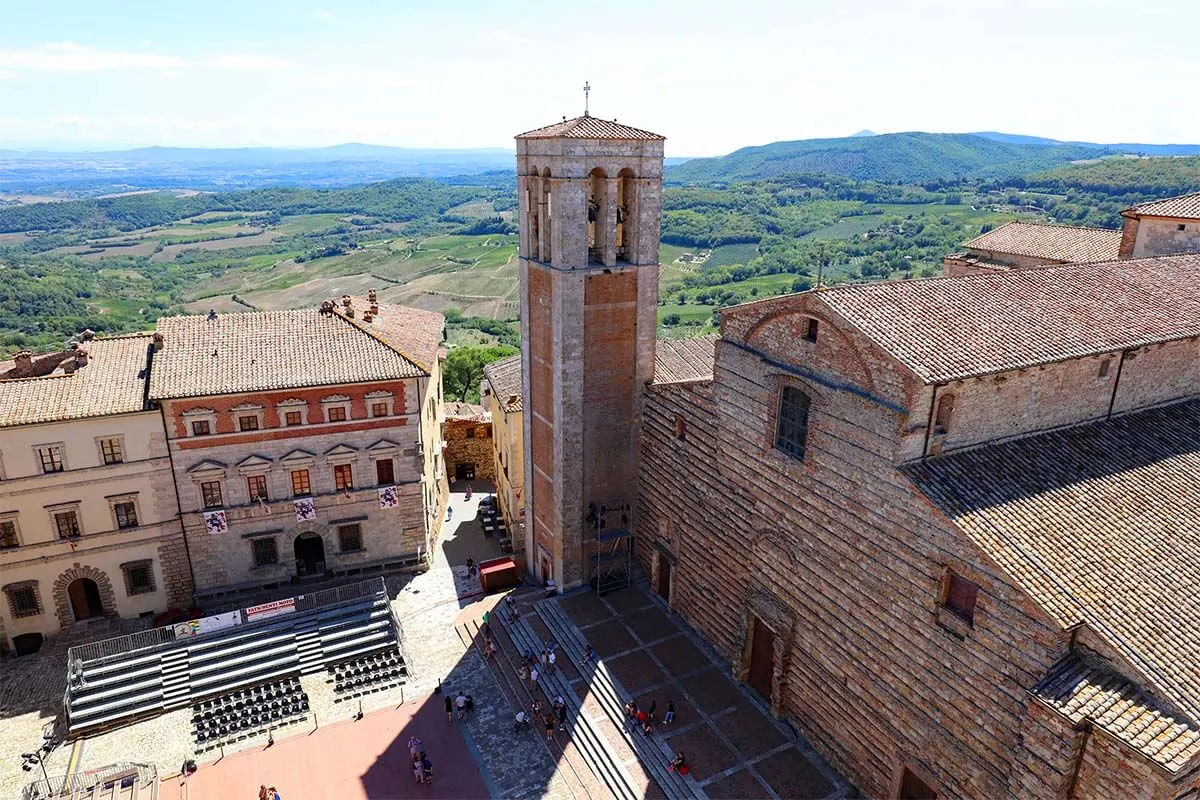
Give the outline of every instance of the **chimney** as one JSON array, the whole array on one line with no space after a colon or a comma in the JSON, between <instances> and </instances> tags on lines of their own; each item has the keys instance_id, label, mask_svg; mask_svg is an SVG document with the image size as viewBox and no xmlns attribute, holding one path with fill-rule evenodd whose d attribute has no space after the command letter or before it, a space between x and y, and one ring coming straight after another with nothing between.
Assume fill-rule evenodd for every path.
<instances>
[{"instance_id":1,"label":"chimney","mask_svg":"<svg viewBox=\"0 0 1200 800\"><path fill-rule=\"evenodd\" d=\"M321 302L320 313L324 316L331 315L334 311L335 307L335 303L329 299Z\"/></svg>"},{"instance_id":2,"label":"chimney","mask_svg":"<svg viewBox=\"0 0 1200 800\"><path fill-rule=\"evenodd\" d=\"M164 335L160 332L155 332L153 335L153 346L155 351L158 351L162 349L164 344Z\"/></svg>"},{"instance_id":3,"label":"chimney","mask_svg":"<svg viewBox=\"0 0 1200 800\"><path fill-rule=\"evenodd\" d=\"M373 321L374 315L372 310L368 310L363 313L363 322L370 323Z\"/></svg>"},{"instance_id":4,"label":"chimney","mask_svg":"<svg viewBox=\"0 0 1200 800\"><path fill-rule=\"evenodd\" d=\"M370 312L372 315L379 316L379 306L373 299L370 306Z\"/></svg>"},{"instance_id":5,"label":"chimney","mask_svg":"<svg viewBox=\"0 0 1200 800\"><path fill-rule=\"evenodd\" d=\"M95 337L95 332L90 329L86 329L80 333L80 337L82 341L92 341Z\"/></svg>"},{"instance_id":6,"label":"chimney","mask_svg":"<svg viewBox=\"0 0 1200 800\"><path fill-rule=\"evenodd\" d=\"M28 350L22 350L15 354L14 358L15 366L13 373L15 377L25 377L32 373L32 353Z\"/></svg>"},{"instance_id":7,"label":"chimney","mask_svg":"<svg viewBox=\"0 0 1200 800\"><path fill-rule=\"evenodd\" d=\"M75 363L76 367L81 367L87 365L89 362L89 355L87 349L80 347L75 352Z\"/></svg>"},{"instance_id":8,"label":"chimney","mask_svg":"<svg viewBox=\"0 0 1200 800\"><path fill-rule=\"evenodd\" d=\"M342 296L342 306L348 309L352 307L352 300L351 295L347 294Z\"/></svg>"},{"instance_id":9,"label":"chimney","mask_svg":"<svg viewBox=\"0 0 1200 800\"><path fill-rule=\"evenodd\" d=\"M62 362L62 367L64 375L72 375L75 370L75 362L69 359Z\"/></svg>"},{"instance_id":10,"label":"chimney","mask_svg":"<svg viewBox=\"0 0 1200 800\"><path fill-rule=\"evenodd\" d=\"M345 314L347 318L353 319L355 316L355 309L351 306L347 305L345 309Z\"/></svg>"},{"instance_id":11,"label":"chimney","mask_svg":"<svg viewBox=\"0 0 1200 800\"><path fill-rule=\"evenodd\" d=\"M368 290L368 300L370 304L375 305L377 304L377 290L373 288Z\"/></svg>"}]
</instances>

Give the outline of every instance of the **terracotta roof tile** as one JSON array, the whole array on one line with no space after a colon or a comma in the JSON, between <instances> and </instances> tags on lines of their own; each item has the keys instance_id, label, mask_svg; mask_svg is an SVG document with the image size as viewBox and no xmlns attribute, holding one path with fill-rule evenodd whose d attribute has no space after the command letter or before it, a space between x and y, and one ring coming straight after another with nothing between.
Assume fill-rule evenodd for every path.
<instances>
[{"instance_id":1,"label":"terracotta roof tile","mask_svg":"<svg viewBox=\"0 0 1200 800\"><path fill-rule=\"evenodd\" d=\"M475 421L488 421L490 418L489 412L481 405L455 401L445 402L445 415L447 419Z\"/></svg>"},{"instance_id":2,"label":"terracotta roof tile","mask_svg":"<svg viewBox=\"0 0 1200 800\"><path fill-rule=\"evenodd\" d=\"M1083 263L1118 259L1121 236L1120 230L1063 225L1039 224L1015 221L1008 223L966 242L963 246L970 250L1049 259L1065 263Z\"/></svg>"},{"instance_id":3,"label":"terracotta roof tile","mask_svg":"<svg viewBox=\"0 0 1200 800\"><path fill-rule=\"evenodd\" d=\"M430 374L427 365L436 355L436 339L441 339L442 315L383 304L380 317L373 323L362 322L361 312L367 308L365 301L356 305L356 319L347 319L342 312L326 315L316 309L219 314L213 321L204 316L165 317L158 320L157 329L164 334L164 348L156 354L150 381L150 395L153 399L210 395L418 377Z\"/></svg>"},{"instance_id":4,"label":"terracotta roof tile","mask_svg":"<svg viewBox=\"0 0 1200 800\"><path fill-rule=\"evenodd\" d=\"M619 139L634 140L665 140L663 136L647 131L618 123L614 120L606 120L588 115L585 115L519 134L517 139L545 138Z\"/></svg>"},{"instance_id":5,"label":"terracotta roof tile","mask_svg":"<svg viewBox=\"0 0 1200 800\"><path fill-rule=\"evenodd\" d=\"M960 277L861 284L822 290L816 296L928 383L955 380L1200 335L1200 253L1085 265L1076 265Z\"/></svg>"},{"instance_id":6,"label":"terracotta roof tile","mask_svg":"<svg viewBox=\"0 0 1200 800\"><path fill-rule=\"evenodd\" d=\"M1121 211L1122 215L1131 217L1154 216L1180 218L1200 218L1200 192L1196 192L1149 202Z\"/></svg>"},{"instance_id":7,"label":"terracotta roof tile","mask_svg":"<svg viewBox=\"0 0 1200 800\"><path fill-rule=\"evenodd\" d=\"M484 374L490 385L503 411L507 413L519 412L523 410L522 394L521 355L519 354L488 364L484 369Z\"/></svg>"},{"instance_id":8,"label":"terracotta roof tile","mask_svg":"<svg viewBox=\"0 0 1200 800\"><path fill-rule=\"evenodd\" d=\"M902 468L919 489L1062 626L1085 623L1148 678L1155 693L1196 720L1200 718L1200 563L1200 400L1194 400L941 457Z\"/></svg>"},{"instance_id":9,"label":"terracotta roof tile","mask_svg":"<svg viewBox=\"0 0 1200 800\"><path fill-rule=\"evenodd\" d=\"M144 374L151 334L145 333L128 336L94 339L83 344L89 355L88 363L68 375L60 370L44 377L0 380L0 427L51 422L143 411L146 380Z\"/></svg>"},{"instance_id":10,"label":"terracotta roof tile","mask_svg":"<svg viewBox=\"0 0 1200 800\"><path fill-rule=\"evenodd\" d=\"M1090 721L1117 739L1140 751L1153 761L1174 772L1178 772L1200 753L1200 726L1183 716L1173 713L1144 692L1141 687L1094 660L1078 654L1072 654L1058 664L1032 691L1037 697L1061 713L1074 724ZM1145 731L1157 726L1159 732L1149 741L1144 740Z\"/></svg>"},{"instance_id":11,"label":"terracotta roof tile","mask_svg":"<svg viewBox=\"0 0 1200 800\"><path fill-rule=\"evenodd\" d=\"M660 384L701 380L712 380L714 367L716 335L687 339L661 339L656 342L654 384Z\"/></svg>"}]
</instances>

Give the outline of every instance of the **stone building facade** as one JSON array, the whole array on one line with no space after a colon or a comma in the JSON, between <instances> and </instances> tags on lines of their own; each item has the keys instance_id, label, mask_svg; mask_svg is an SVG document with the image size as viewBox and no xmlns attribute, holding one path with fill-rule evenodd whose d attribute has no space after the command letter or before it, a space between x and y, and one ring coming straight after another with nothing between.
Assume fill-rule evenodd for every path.
<instances>
[{"instance_id":1,"label":"stone building facade","mask_svg":"<svg viewBox=\"0 0 1200 800\"><path fill-rule=\"evenodd\" d=\"M616 526L627 520L636 495L642 397L653 370L657 303L659 232L664 139L660 135L586 115L516 136L520 231L519 246L522 305L522 365L525 431L526 555L535 577L569 589L591 580L593 531L611 517Z\"/></svg>"},{"instance_id":2,"label":"stone building facade","mask_svg":"<svg viewBox=\"0 0 1200 800\"><path fill-rule=\"evenodd\" d=\"M185 533L199 596L423 561L431 551L439 533L447 495L447 477L440 449L442 408L439 348L443 326L441 315L346 296L340 305L328 301L321 309L165 318L159 321L160 347L151 379L150 396L161 404Z\"/></svg>"},{"instance_id":3,"label":"stone building facade","mask_svg":"<svg viewBox=\"0 0 1200 800\"><path fill-rule=\"evenodd\" d=\"M1200 192L1154 201L1121 211L1124 222L1119 249L1121 258L1133 258L1200 251Z\"/></svg>"},{"instance_id":4,"label":"stone building facade","mask_svg":"<svg viewBox=\"0 0 1200 800\"><path fill-rule=\"evenodd\" d=\"M871 797L1003 797L1176 798L1196 789L1200 770L1200 605L1187 587L1200 579L1197 465L1200 461L1200 255L987 276L854 286L758 301L725 310L709 376L696 356L661 347L644 414L636 551L657 591L729 659L734 671ZM971 308L972 326L963 326L954 308ZM1068 312L1079 307L1101 310L1087 317Z\"/></svg>"},{"instance_id":5,"label":"stone building facade","mask_svg":"<svg viewBox=\"0 0 1200 800\"><path fill-rule=\"evenodd\" d=\"M521 356L517 355L486 365L481 398L489 411L492 422L493 470L500 511L508 530L513 532L513 545L516 552L524 552L525 505L524 496L525 460L522 387L521 382Z\"/></svg>"},{"instance_id":6,"label":"stone building facade","mask_svg":"<svg viewBox=\"0 0 1200 800\"><path fill-rule=\"evenodd\" d=\"M12 362L0 364L0 591L0 651L28 652L62 628L103 616L135 617L191 607L192 583L160 414L146 400L146 372L153 354L151 334L96 339L86 331L77 345L65 351L37 356L20 352Z\"/></svg>"},{"instance_id":7,"label":"stone building facade","mask_svg":"<svg viewBox=\"0 0 1200 800\"><path fill-rule=\"evenodd\" d=\"M445 403L445 421L443 427L443 437L445 444L444 457L449 476L454 480L469 480L478 479L491 481L495 479L494 464L493 429L490 414L484 406L460 402Z\"/></svg>"}]
</instances>

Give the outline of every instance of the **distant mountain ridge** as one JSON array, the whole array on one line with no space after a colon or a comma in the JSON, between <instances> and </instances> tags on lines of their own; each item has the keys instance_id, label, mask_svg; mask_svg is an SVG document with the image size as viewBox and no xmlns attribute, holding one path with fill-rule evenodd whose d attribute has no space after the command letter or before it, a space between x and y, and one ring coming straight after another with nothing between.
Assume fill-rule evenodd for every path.
<instances>
[{"instance_id":1,"label":"distant mountain ridge","mask_svg":"<svg viewBox=\"0 0 1200 800\"><path fill-rule=\"evenodd\" d=\"M1012 143L972 134L910 132L850 137L791 141L744 148L718 158L693 159L667 170L666 179L672 183L705 183L760 179L799 173L826 173L857 179L901 183L912 183L969 178L997 178L1017 176L1048 169L1071 161L1090 159L1116 152L1097 147L1067 144Z\"/></svg>"},{"instance_id":2,"label":"distant mountain ridge","mask_svg":"<svg viewBox=\"0 0 1200 800\"><path fill-rule=\"evenodd\" d=\"M996 141L1014 144L1059 145L1080 146L1131 154L1151 156L1177 156L1200 155L1200 144L1168 144L1122 143L1107 144L1078 141L1062 141L1044 137L993 132L976 132L971 134Z\"/></svg>"}]
</instances>

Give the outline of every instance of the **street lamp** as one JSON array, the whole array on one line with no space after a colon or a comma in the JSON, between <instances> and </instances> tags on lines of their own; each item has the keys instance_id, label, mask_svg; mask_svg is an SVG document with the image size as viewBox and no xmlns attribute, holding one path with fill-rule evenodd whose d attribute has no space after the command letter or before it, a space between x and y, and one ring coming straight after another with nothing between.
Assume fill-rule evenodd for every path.
<instances>
[{"instance_id":1,"label":"street lamp","mask_svg":"<svg viewBox=\"0 0 1200 800\"><path fill-rule=\"evenodd\" d=\"M48 792L52 791L47 771L44 764L42 751L31 753L22 753L21 756L23 760L22 766L22 770L27 772L32 771L35 764L41 767Z\"/></svg>"}]
</instances>

